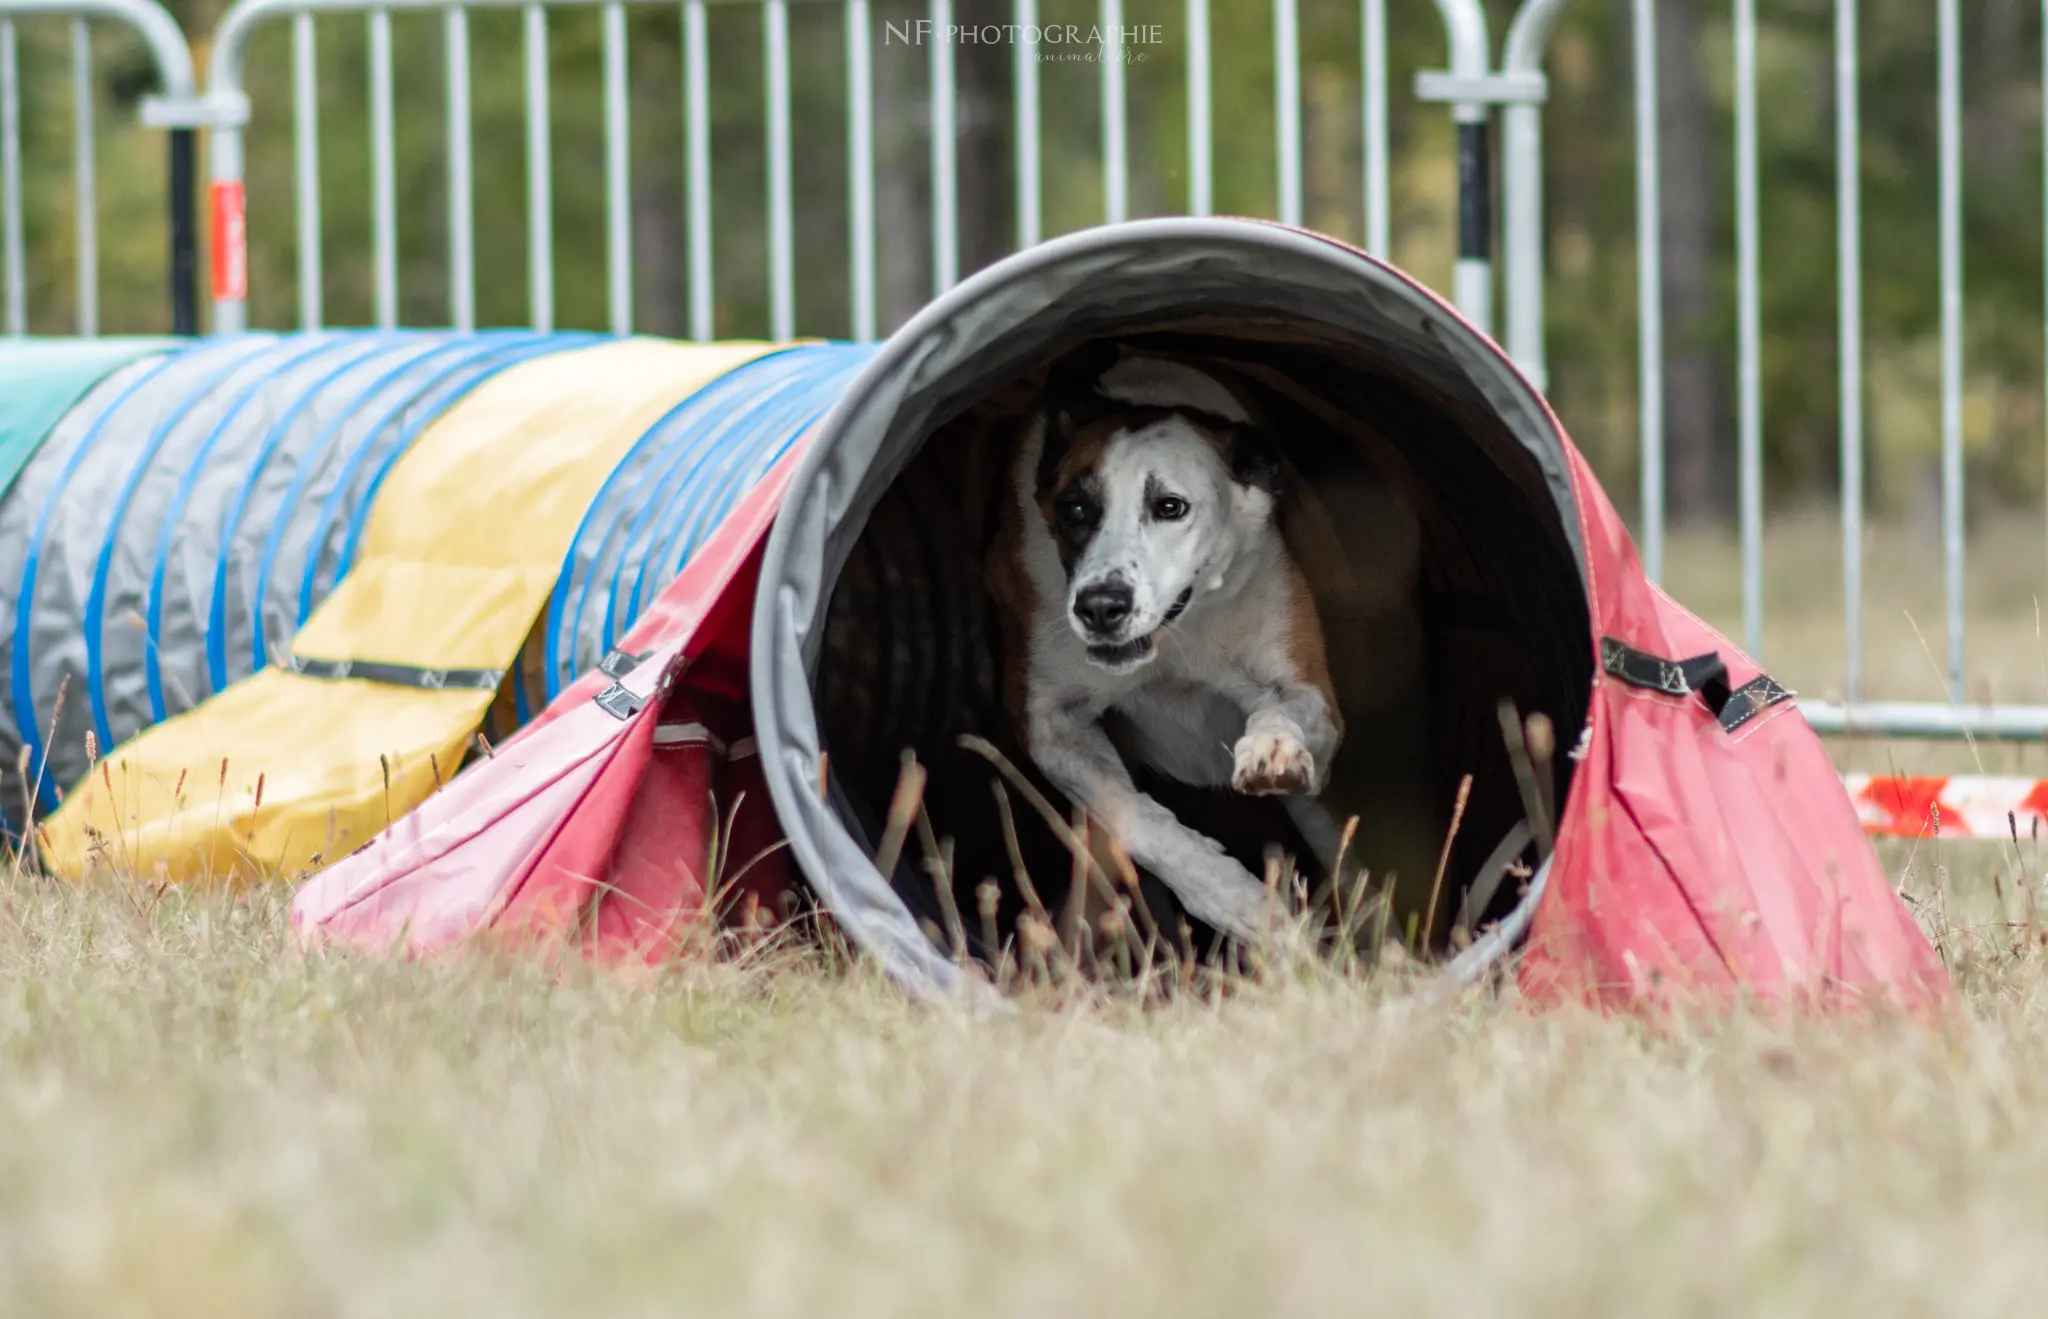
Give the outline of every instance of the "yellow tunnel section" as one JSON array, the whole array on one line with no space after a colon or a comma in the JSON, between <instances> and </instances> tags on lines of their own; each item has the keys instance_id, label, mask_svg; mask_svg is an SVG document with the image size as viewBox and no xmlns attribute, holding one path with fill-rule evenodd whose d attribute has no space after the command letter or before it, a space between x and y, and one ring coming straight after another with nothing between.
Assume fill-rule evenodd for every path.
<instances>
[{"instance_id":1,"label":"yellow tunnel section","mask_svg":"<svg viewBox=\"0 0 2048 1319\"><path fill-rule=\"evenodd\" d=\"M513 666L548 598L581 517L619 460L652 424L701 387L775 347L751 342L698 345L625 338L522 361L477 387L424 430L392 469L370 512L354 567L298 630L291 655L108 752L37 830L45 865L58 874L79 878L98 869L169 882L226 882L301 872L359 847L421 802L454 772L495 694L495 683L433 687L348 676L387 669L444 674L499 674Z\"/></svg>"}]
</instances>

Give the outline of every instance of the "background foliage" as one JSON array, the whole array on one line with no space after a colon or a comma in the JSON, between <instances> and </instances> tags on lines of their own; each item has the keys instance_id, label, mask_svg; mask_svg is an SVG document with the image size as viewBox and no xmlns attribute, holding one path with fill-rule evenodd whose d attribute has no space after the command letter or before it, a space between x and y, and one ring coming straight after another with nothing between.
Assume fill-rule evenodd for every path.
<instances>
[{"instance_id":1,"label":"background foliage","mask_svg":"<svg viewBox=\"0 0 2048 1319\"><path fill-rule=\"evenodd\" d=\"M1626 504L1634 491L1637 369L1631 37L1628 0L1574 0L1553 45L1545 162L1552 390L1562 416ZM1973 509L2039 496L2044 471L2040 10L2013 0L1965 4L1967 431ZM1767 490L1779 501L1822 496L1835 485L1838 438L1832 0L1767 0L1759 42ZM1863 5L1861 61L1866 327L1873 499L1893 511L1931 511L1939 415L1934 4ZM1672 502L1680 515L1726 510L1735 448L1732 110L1730 7L1697 0L1659 0ZM154 75L138 44L106 27L96 33L103 327L111 332L164 327L163 141L134 122ZM714 1L710 10L717 330L725 336L766 332L765 169L761 18L755 3ZM832 336L849 332L843 10L834 0L793 2L799 330ZM631 9L633 232L637 327L678 334L686 327L679 6ZM599 15L593 10L556 11L549 22L558 323L596 328L605 322ZM527 308L523 96L518 12L471 15L480 319L516 323ZM894 325L930 295L927 49L889 40L888 29L927 12L902 0L876 0L874 12L883 323ZM365 23L346 15L319 23L325 319L355 325L372 319ZM447 320L442 26L437 16L395 17L402 320L425 325ZM1444 60L1442 32L1431 0L1391 0L1394 259L1439 288L1450 284L1454 175L1447 115L1412 98L1413 73ZM42 333L69 330L75 307L69 58L61 21L22 21L31 322ZM1363 236L1358 5L1347 0L1301 0L1307 221L1354 241ZM252 324L285 327L297 319L289 27L262 28L249 59L255 118L249 138ZM1272 9L1260 0L1213 0L1216 208L1245 215L1274 213ZM1186 205L1185 9L1181 0L1126 0L1125 23L1158 25L1163 39L1127 67L1133 214L1173 213ZM962 273L1012 247L1011 49L958 47ZM1095 223L1102 215L1099 64L1041 64L1047 234ZM202 70L221 0L174 0ZM1043 0L1042 22L1094 23L1092 0ZM1003 0L957 0L960 22L1007 21ZM1511 6L1493 3L1494 34L1504 33Z\"/></svg>"}]
</instances>

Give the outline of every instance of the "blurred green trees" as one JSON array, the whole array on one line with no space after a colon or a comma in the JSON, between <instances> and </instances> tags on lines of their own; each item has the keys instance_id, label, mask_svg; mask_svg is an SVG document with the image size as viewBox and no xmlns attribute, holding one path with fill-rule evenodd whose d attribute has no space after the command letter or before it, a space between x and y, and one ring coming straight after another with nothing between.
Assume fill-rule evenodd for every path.
<instances>
[{"instance_id":1,"label":"blurred green trees","mask_svg":"<svg viewBox=\"0 0 2048 1319\"><path fill-rule=\"evenodd\" d=\"M1633 498L1637 438L1633 100L1629 0L1573 0L1552 48L1545 164L1552 392L1561 414L1626 506ZM2044 455L2041 10L2018 0L1972 0L1964 6L1967 434L1973 500L2040 498ZM1838 436L1832 0L1762 0L1759 48L1766 481L1774 500L1824 495L1835 483ZM1934 5L1864 3L1861 48L1865 325L1872 496L1883 506L1914 508L1927 498L1939 432ZM1723 508L1733 484L1735 318L1730 5L1661 0L1672 501L1681 512ZM153 75L138 44L104 24L95 29L102 327L110 332L164 327L163 140L134 122ZM765 121L760 7L749 0L714 0L710 7L716 329L737 337L766 333ZM841 336L850 328L843 6L837 0L791 0L799 330ZM666 334L686 329L680 5L630 8L635 325ZM593 7L550 15L554 261L558 324L605 324L600 15ZM527 305L523 78L519 13L498 9L471 14L479 317L486 325L521 322ZM931 294L927 48L891 40L887 29L929 13L921 4L873 0L881 293L885 329ZM394 17L401 319L444 324L448 316L442 24L437 14ZM362 325L372 317L365 20L344 15L320 21L318 55L325 320ZM1412 99L1413 74L1444 59L1432 0L1389 0L1394 259L1437 287L1449 286L1455 177L1445 110ZM21 20L31 326L62 333L74 322L69 42L63 21ZM1300 0L1307 222L1354 241L1363 235L1359 5L1353 0ZM1216 210L1264 216L1275 212L1272 10L1267 0L1211 0ZM297 319L289 26L262 28L250 52L249 216L252 325L286 327ZM962 274L1008 250L1015 240L1010 48L957 47ZM1187 203L1185 0L1125 0L1124 23L1158 25L1163 38L1126 65L1133 214L1179 212ZM1100 64L1041 63L1044 233L1080 228L1102 218ZM202 70L221 0L176 0ZM1097 0L1040 0L1040 22L1094 24ZM1009 0L955 0L956 22L1008 22ZM1497 41L1513 7L1490 4Z\"/></svg>"}]
</instances>

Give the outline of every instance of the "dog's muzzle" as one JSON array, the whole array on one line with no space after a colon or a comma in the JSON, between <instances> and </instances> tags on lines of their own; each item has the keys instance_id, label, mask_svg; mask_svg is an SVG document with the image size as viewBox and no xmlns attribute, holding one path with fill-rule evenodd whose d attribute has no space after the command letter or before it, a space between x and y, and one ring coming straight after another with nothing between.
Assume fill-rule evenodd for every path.
<instances>
[{"instance_id":1,"label":"dog's muzzle","mask_svg":"<svg viewBox=\"0 0 2048 1319\"><path fill-rule=\"evenodd\" d=\"M1090 644L1087 648L1087 655L1092 662L1108 668L1120 670L1133 667L1151 657L1158 634L1180 617L1191 603L1193 589L1191 585L1179 595L1156 628L1144 635L1125 642L1112 644ZM1078 612L1083 601L1077 600L1077 616L1088 622L1087 616Z\"/></svg>"}]
</instances>

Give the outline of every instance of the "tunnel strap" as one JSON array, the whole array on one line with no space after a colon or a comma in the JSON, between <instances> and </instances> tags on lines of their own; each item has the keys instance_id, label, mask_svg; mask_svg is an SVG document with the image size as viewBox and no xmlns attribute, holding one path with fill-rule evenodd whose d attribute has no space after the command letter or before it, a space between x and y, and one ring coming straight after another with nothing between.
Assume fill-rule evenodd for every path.
<instances>
[{"instance_id":1,"label":"tunnel strap","mask_svg":"<svg viewBox=\"0 0 2048 1319\"><path fill-rule=\"evenodd\" d=\"M1611 676L1629 685L1683 699L1697 693L1726 730L1732 733L1766 709L1791 698L1794 693L1764 674L1731 691L1724 661L1714 652L1675 661L1650 654L1611 637L1601 638L1602 668Z\"/></svg>"},{"instance_id":2,"label":"tunnel strap","mask_svg":"<svg viewBox=\"0 0 2048 1319\"><path fill-rule=\"evenodd\" d=\"M609 650L600 661L597 667L600 672L614 679L622 679L653 654L651 650L634 653L617 649Z\"/></svg>"},{"instance_id":3,"label":"tunnel strap","mask_svg":"<svg viewBox=\"0 0 2048 1319\"><path fill-rule=\"evenodd\" d=\"M478 668L433 668L389 662L351 659L341 660L307 657L290 654L283 665L290 672L318 680L335 681L351 679L429 691L450 690L495 691L504 678L506 670Z\"/></svg>"},{"instance_id":4,"label":"tunnel strap","mask_svg":"<svg viewBox=\"0 0 2048 1319\"><path fill-rule=\"evenodd\" d=\"M645 699L629 690L616 680L591 699L598 707L622 722L631 719L645 704Z\"/></svg>"},{"instance_id":5,"label":"tunnel strap","mask_svg":"<svg viewBox=\"0 0 2048 1319\"><path fill-rule=\"evenodd\" d=\"M1770 707L1792 698L1793 693L1766 674L1760 674L1755 679L1732 692L1718 716L1723 728L1731 733Z\"/></svg>"}]
</instances>

